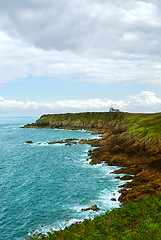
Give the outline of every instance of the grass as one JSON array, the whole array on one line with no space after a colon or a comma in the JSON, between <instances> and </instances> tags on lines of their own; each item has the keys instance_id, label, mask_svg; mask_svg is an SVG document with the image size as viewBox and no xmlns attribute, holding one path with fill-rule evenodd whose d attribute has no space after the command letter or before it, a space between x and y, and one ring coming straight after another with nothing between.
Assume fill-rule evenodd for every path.
<instances>
[{"instance_id":1,"label":"grass","mask_svg":"<svg viewBox=\"0 0 161 240\"><path fill-rule=\"evenodd\" d=\"M135 134L139 139L149 141L153 141L155 142L161 139L161 113L156 113L158 114L139 114L136 116L130 115L127 119L123 120L130 125L130 127L128 131L129 134Z\"/></svg>"},{"instance_id":2,"label":"grass","mask_svg":"<svg viewBox=\"0 0 161 240\"><path fill-rule=\"evenodd\" d=\"M82 223L76 224L69 227L64 230L52 233L48 233L48 236L43 236L41 239L46 240L62 239L71 240L102 240L106 239L113 240L159 240L161 239L161 193L141 200L135 203L129 203L121 208L106 212L105 214L97 217L93 220L86 220ZM95 113L91 112L92 113L63 114L49 115L45 115L38 119L36 123L50 125L49 126L56 122L64 122L72 126L72 123L77 123L81 125L82 121L86 126L90 122L96 123L95 127L99 123L108 128L109 122L115 125L119 124L128 126L126 134L135 135L139 140L143 140L152 144L155 144L161 142L161 113L153 114L141 114L119 113L99 112ZM32 239L37 240L41 238L35 237Z\"/></svg>"},{"instance_id":3,"label":"grass","mask_svg":"<svg viewBox=\"0 0 161 240\"><path fill-rule=\"evenodd\" d=\"M97 127L98 124L102 124L106 127L108 128L108 124L110 123L115 124L124 124L129 126L127 133L130 134L136 135L140 140L151 141L155 142L159 139L161 142L161 113L153 114L140 114L126 113L120 112L116 113L102 112L87 112L85 113L79 113L71 114L73 113L61 114L54 114L44 115L39 118L36 123L41 124L45 126L52 126L52 124L57 123L62 123L62 127L67 125L71 126L76 123L78 124L76 125L81 127L83 122L83 126L90 126L87 124L92 123L96 124L93 126Z\"/></svg>"},{"instance_id":4,"label":"grass","mask_svg":"<svg viewBox=\"0 0 161 240\"><path fill-rule=\"evenodd\" d=\"M58 231L53 233L48 233L48 236L42 236L41 239L45 240L58 240L62 239L71 240L102 240L106 239L113 240L161 240L161 194L149 197L141 200L135 203L129 203L125 205L120 208L109 211L102 215L97 217L92 220L86 220L82 223L78 223L71 226L63 230ZM31 239L37 240L41 238L35 237Z\"/></svg>"}]
</instances>

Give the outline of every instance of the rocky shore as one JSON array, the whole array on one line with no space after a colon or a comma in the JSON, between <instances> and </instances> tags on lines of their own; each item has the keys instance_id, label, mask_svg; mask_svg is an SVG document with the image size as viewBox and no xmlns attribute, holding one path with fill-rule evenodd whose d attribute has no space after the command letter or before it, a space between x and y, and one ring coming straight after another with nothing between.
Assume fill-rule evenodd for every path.
<instances>
[{"instance_id":1,"label":"rocky shore","mask_svg":"<svg viewBox=\"0 0 161 240\"><path fill-rule=\"evenodd\" d=\"M121 195L119 201L123 203L127 203L132 201L136 201L142 198L161 192L161 118L161 114L139 114L117 113L89 113L67 114L44 115L33 124L24 126L24 128L53 128L76 129L86 129L102 135L102 139L84 140L79 141L80 144L87 144L87 143L96 148L88 153L91 160L90 164L96 164L104 162L110 165L122 167L113 173L126 175L120 179L125 180L132 180L120 186L120 191ZM70 141L65 144L75 144L75 141Z\"/></svg>"},{"instance_id":2,"label":"rocky shore","mask_svg":"<svg viewBox=\"0 0 161 240\"><path fill-rule=\"evenodd\" d=\"M103 138L101 140L97 140L89 141L92 146L99 147L89 152L89 156L92 158L90 164L97 164L103 162L107 163L109 165L120 166L121 168L113 173L120 174L128 174L119 179L123 180L133 180L120 186L120 190L121 196L119 197L119 201L125 203L132 201L136 201L147 196L161 192L161 153L156 146L151 146L142 141L139 141L132 136L125 135L124 133L117 133L113 128L103 134ZM87 141L84 142L87 143Z\"/></svg>"}]
</instances>

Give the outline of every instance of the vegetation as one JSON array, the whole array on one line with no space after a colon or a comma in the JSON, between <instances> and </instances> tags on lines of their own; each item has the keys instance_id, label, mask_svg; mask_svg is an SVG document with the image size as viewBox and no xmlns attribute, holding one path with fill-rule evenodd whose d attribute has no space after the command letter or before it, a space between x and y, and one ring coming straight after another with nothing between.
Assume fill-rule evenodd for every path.
<instances>
[{"instance_id":1,"label":"vegetation","mask_svg":"<svg viewBox=\"0 0 161 240\"><path fill-rule=\"evenodd\" d=\"M44 115L37 120L35 124L28 125L24 127L43 128L53 128L78 129L82 128L92 130L104 133L104 138L97 149L93 150L92 155L92 162L97 163L103 161L120 166L119 163L127 163L128 169L123 169L126 173L137 174L131 183L127 183L127 186L124 186L124 190L130 186L130 190L124 191L121 196L124 194L124 202L132 201L130 199L138 200L137 202L130 202L118 209L114 209L105 213L105 214L97 217L93 220L86 220L82 223L75 224L63 230L48 234L47 236L34 236L34 240L42 239L45 240L64 239L69 240L102 240L106 239L113 240L140 240L144 239L151 240L161 240L161 193L140 200L137 199L148 196L147 195L161 192L161 179L160 175L161 171L161 113L151 114L137 114L117 112L87 112L89 113L63 114Z\"/></svg>"},{"instance_id":2,"label":"vegetation","mask_svg":"<svg viewBox=\"0 0 161 240\"><path fill-rule=\"evenodd\" d=\"M139 140L154 141L161 141L161 113L151 114L139 114L119 112L88 112L84 113L79 113L71 114L73 113L61 114L50 114L41 116L36 122L35 126L40 127L52 127L65 128L69 127L74 128L85 127L83 128L93 129L101 126L107 128L108 128L109 124L113 124L114 125L119 124L124 125L128 125L128 134L132 134L138 136Z\"/></svg>"},{"instance_id":3,"label":"vegetation","mask_svg":"<svg viewBox=\"0 0 161 240\"><path fill-rule=\"evenodd\" d=\"M103 215L97 217L93 220L85 220L83 223L79 223L72 225L64 230L62 230L52 233L50 233L46 236L41 236L41 239L46 240L57 240L61 239L72 240L102 240L106 239L113 240L149 240L161 240L161 194L149 197L141 200L135 203L132 202L125 205L120 208L111 210L107 212ZM32 239L36 240L40 239L40 237L35 237Z\"/></svg>"},{"instance_id":4,"label":"vegetation","mask_svg":"<svg viewBox=\"0 0 161 240\"><path fill-rule=\"evenodd\" d=\"M137 135L139 138L143 138L146 140L150 140L150 141L154 140L155 141L161 139L161 113L156 113L158 114L138 114L135 116L132 115L128 117L125 121L131 126L128 133Z\"/></svg>"}]
</instances>

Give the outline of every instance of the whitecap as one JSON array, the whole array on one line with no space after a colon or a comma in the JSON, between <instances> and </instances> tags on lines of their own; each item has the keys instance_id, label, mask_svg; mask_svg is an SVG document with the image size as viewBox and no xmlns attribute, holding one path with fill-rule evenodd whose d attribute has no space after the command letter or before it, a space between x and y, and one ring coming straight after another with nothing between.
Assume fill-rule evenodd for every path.
<instances>
[{"instance_id":1,"label":"whitecap","mask_svg":"<svg viewBox=\"0 0 161 240\"><path fill-rule=\"evenodd\" d=\"M95 201L98 206L99 206L103 209L102 210L106 211L112 209L112 208L116 208L120 207L120 201L119 203L118 199L121 194L116 190L112 191L112 188L111 190L109 189L104 189L99 195L97 200ZM115 198L116 201L113 201L110 199Z\"/></svg>"},{"instance_id":2,"label":"whitecap","mask_svg":"<svg viewBox=\"0 0 161 240\"><path fill-rule=\"evenodd\" d=\"M95 135L91 136L91 139L102 139L102 135L98 134L99 135Z\"/></svg>"},{"instance_id":3,"label":"whitecap","mask_svg":"<svg viewBox=\"0 0 161 240\"><path fill-rule=\"evenodd\" d=\"M72 218L72 219L67 220L60 223L58 223L54 226L55 225L43 226L39 226L38 229L32 230L28 233L29 238L30 237L33 237L39 234L42 234L47 235L49 231L51 233L59 230L63 230L67 227L68 227L73 224L82 222L85 220L83 219Z\"/></svg>"}]
</instances>

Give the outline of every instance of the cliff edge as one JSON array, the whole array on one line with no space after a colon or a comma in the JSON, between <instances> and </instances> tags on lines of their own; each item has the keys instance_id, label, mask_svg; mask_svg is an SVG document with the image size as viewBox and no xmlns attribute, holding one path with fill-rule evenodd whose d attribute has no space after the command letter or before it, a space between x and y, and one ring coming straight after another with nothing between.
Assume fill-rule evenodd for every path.
<instances>
[{"instance_id":1,"label":"cliff edge","mask_svg":"<svg viewBox=\"0 0 161 240\"><path fill-rule=\"evenodd\" d=\"M123 167L114 173L120 173L127 174L121 180L131 179L132 181L120 186L121 195L119 199L121 202L126 203L132 201L136 201L147 196L161 192L161 113L151 114L137 114L118 112L88 112L86 113L50 114L41 116L35 123L26 125L23 128L40 128L77 129L84 129L93 131L102 134L102 139L94 140L83 140L79 143L88 143L97 148L89 152L89 156L91 157L91 164L95 164L105 162L109 165L113 165Z\"/></svg>"}]
</instances>

